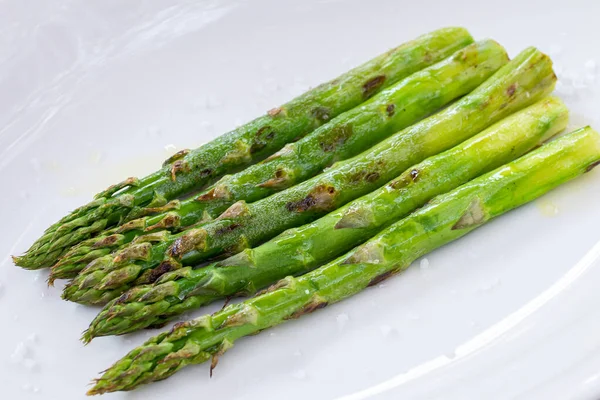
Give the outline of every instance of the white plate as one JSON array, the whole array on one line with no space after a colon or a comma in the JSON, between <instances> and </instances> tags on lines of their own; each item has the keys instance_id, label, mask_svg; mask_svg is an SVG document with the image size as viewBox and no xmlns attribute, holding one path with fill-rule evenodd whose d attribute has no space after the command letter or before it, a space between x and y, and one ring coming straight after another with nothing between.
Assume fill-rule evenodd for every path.
<instances>
[{"instance_id":1,"label":"white plate","mask_svg":"<svg viewBox=\"0 0 600 400\"><path fill-rule=\"evenodd\" d=\"M572 128L590 123L600 129L600 76L594 64L600 64L598 2L572 0L568 2L508 0L491 3L477 0L401 1L147 1L141 2L52 0L33 2L6 0L0 3L0 183L2 214L0 229L0 399L82 399L88 381L155 331L127 337L98 339L85 348L77 340L97 310L60 301L60 288L46 288L47 271L29 272L13 267L8 255L22 252L51 223L107 185L126 176L150 172L175 149L196 146L331 77L423 32L450 25L465 25L477 38L494 37L513 54L532 44L553 55L561 82L558 92L573 109ZM596 171L428 256L429 268L421 269L418 262L406 273L338 305L239 342L221 361L211 380L206 365L186 369L167 381L134 392L109 396L114 399L199 398L226 399L361 399L375 396L408 399L592 399L600 396L600 232L600 171Z\"/></svg>"}]
</instances>

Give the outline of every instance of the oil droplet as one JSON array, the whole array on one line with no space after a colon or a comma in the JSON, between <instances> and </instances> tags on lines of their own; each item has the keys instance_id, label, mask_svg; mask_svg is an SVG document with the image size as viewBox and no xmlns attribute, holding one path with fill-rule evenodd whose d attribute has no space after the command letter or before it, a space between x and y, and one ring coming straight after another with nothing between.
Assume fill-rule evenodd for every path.
<instances>
[{"instance_id":1,"label":"oil droplet","mask_svg":"<svg viewBox=\"0 0 600 400\"><path fill-rule=\"evenodd\" d=\"M558 207L550 201L544 199L537 202L536 203L537 207L543 215L549 217L553 217L557 215L559 211Z\"/></svg>"}]
</instances>

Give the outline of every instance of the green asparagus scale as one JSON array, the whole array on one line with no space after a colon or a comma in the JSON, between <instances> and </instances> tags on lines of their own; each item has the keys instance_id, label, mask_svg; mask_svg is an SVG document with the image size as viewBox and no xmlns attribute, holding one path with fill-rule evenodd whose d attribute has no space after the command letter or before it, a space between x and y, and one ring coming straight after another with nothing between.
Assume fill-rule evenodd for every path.
<instances>
[{"instance_id":1,"label":"green asparagus scale","mask_svg":"<svg viewBox=\"0 0 600 400\"><path fill-rule=\"evenodd\" d=\"M91 304L104 304L134 286L154 282L163 274L221 254L234 254L265 241L290 228L308 223L381 186L401 173L408 167L458 144L503 118L524 107L532 104L552 91L556 79L550 58L534 48L530 48L519 55L473 92L442 111L394 135L356 157L337 163L320 175L254 203L237 202L214 221L178 234L156 233L143 237L111 255L99 258L86 267L64 290L63 297L69 300Z\"/></svg>"},{"instance_id":2,"label":"green asparagus scale","mask_svg":"<svg viewBox=\"0 0 600 400\"><path fill-rule=\"evenodd\" d=\"M185 268L163 275L156 284L136 287L109 303L93 321L83 340L88 343L93 337L125 333L150 326L160 325L172 317L199 307L213 300L242 293L252 293L286 276L303 274L333 259L366 240L435 196L449 191L481 174L498 167L526 153L566 127L568 116L567 107L557 98L547 98L501 121L472 138L445 152L430 158L411 168L383 187L344 206L312 223L288 231L258 247L246 250L228 259L200 269Z\"/></svg>"},{"instance_id":3,"label":"green asparagus scale","mask_svg":"<svg viewBox=\"0 0 600 400\"><path fill-rule=\"evenodd\" d=\"M533 200L559 185L584 173L600 163L600 136L588 127L554 141L521 158L435 199L425 207L391 226L362 245L334 261L299 278L289 277L278 282L263 294L239 304L231 305L219 312L176 325L173 329L148 340L145 344L135 349L107 370L87 394L91 395L133 389L140 385L167 378L185 366L205 362L212 358L211 372L220 358L238 339L314 311L353 295L405 269L417 258L464 235L499 215Z\"/></svg>"},{"instance_id":4,"label":"green asparagus scale","mask_svg":"<svg viewBox=\"0 0 600 400\"><path fill-rule=\"evenodd\" d=\"M352 70L329 82L313 89L286 104L271 110L267 114L192 151L183 151L170 158L160 170L142 179L130 178L98 194L94 201L74 211L47 229L43 236L34 243L24 256L15 257L15 263L25 268L34 269L51 266L71 246L80 242L107 228L147 212L176 207L177 203L168 202L186 193L203 188L225 174L237 171L269 156L280 149L287 143L305 135L332 118L358 105L378 92L415 72L444 59L459 49L473 42L468 32L461 28L447 28L432 32L400 46Z\"/></svg>"},{"instance_id":5,"label":"green asparagus scale","mask_svg":"<svg viewBox=\"0 0 600 400\"><path fill-rule=\"evenodd\" d=\"M451 101L473 90L507 62L508 58L503 48L495 42L487 40L465 47L443 61L414 74L373 97L362 105L340 115L297 142L286 145L284 149L262 162L233 175L227 176L197 197L181 203L180 208L160 215L137 219L97 237L74 248L53 267L50 279L73 278L86 264L103 255L109 254L114 247L121 246L143 234L164 229L172 230L212 219L238 200L253 202L312 177L334 162L359 154L381 140L427 116Z\"/></svg>"}]
</instances>

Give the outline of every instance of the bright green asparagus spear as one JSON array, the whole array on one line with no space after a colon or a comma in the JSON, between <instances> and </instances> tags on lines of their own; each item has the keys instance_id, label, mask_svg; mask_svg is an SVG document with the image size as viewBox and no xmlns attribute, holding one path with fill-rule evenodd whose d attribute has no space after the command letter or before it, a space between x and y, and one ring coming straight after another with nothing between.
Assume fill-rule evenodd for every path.
<instances>
[{"instance_id":1,"label":"bright green asparagus spear","mask_svg":"<svg viewBox=\"0 0 600 400\"><path fill-rule=\"evenodd\" d=\"M63 298L83 303L103 304L135 285L155 282L162 274L225 253L236 253L265 241L290 228L308 223L381 186L401 173L408 167L458 144L499 120L533 103L552 91L556 78L549 58L533 47L524 51L473 92L442 111L400 132L354 158L338 163L318 176L259 201L249 204L241 201L233 205L215 221L179 234L149 234L112 255L99 258L85 268L64 290Z\"/></svg>"},{"instance_id":2,"label":"bright green asparagus spear","mask_svg":"<svg viewBox=\"0 0 600 400\"><path fill-rule=\"evenodd\" d=\"M107 305L95 319L84 336L84 341L89 342L93 337L126 333L163 323L172 317L199 307L213 300L242 293L252 293L286 276L303 274L337 257L376 234L381 229L396 221L435 196L449 191L481 174L498 167L526 153L566 127L568 116L567 107L557 98L547 98L503 120L474 137L451 149L410 168L398 178L379 189L307 225L292 229L256 248L247 250L226 260L198 269L188 267L163 275L156 284L135 287Z\"/></svg>"},{"instance_id":3,"label":"bright green asparagus spear","mask_svg":"<svg viewBox=\"0 0 600 400\"><path fill-rule=\"evenodd\" d=\"M25 268L34 269L50 266L71 246L107 228L121 223L133 209L133 216L162 207L169 207L168 201L193 190L201 189L225 174L237 171L269 156L280 149L287 143L305 135L332 118L358 105L376 93L413 73L441 60L473 41L468 32L461 28L447 28L438 30L395 48L325 84L321 85L256 119L192 151L185 150L170 158L160 170L142 179L130 178L98 194L94 201L74 211L47 229L43 236L34 243L24 256L15 258L15 263Z\"/></svg>"},{"instance_id":4,"label":"bright green asparagus spear","mask_svg":"<svg viewBox=\"0 0 600 400\"><path fill-rule=\"evenodd\" d=\"M405 269L417 258L464 235L495 217L530 201L559 185L588 171L600 162L600 136L588 127L561 138L515 161L470 182L449 193L438 197L427 206L393 225L362 245L336 260L316 270L298 278L289 277L274 285L263 294L239 304L231 305L219 312L177 325L169 332L158 335L134 350L107 370L88 393L92 395L122 390L131 390L142 384L165 379L187 365L200 363L212 359L211 370L215 367L219 357L239 338L252 334L342 300Z\"/></svg>"},{"instance_id":5,"label":"bright green asparagus spear","mask_svg":"<svg viewBox=\"0 0 600 400\"><path fill-rule=\"evenodd\" d=\"M283 150L263 162L248 168L234 175L227 176L196 198L183 202L179 208L160 215L140 218L100 236L73 249L52 268L50 280L74 277L86 264L103 255L110 253L112 248L124 245L142 234L158 230L184 227L215 217L238 200L255 201L312 177L334 162L360 153L385 138L425 117L451 101L470 92L483 82L507 62L508 58L503 48L494 41L486 40L465 47L443 61L410 76L375 96L362 105L342 114L297 142L285 146Z\"/></svg>"}]
</instances>

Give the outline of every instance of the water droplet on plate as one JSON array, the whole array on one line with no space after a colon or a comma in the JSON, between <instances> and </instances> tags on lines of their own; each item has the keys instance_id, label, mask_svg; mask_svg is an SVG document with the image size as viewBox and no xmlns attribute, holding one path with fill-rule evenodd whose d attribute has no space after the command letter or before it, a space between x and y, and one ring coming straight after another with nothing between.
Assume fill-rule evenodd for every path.
<instances>
[{"instance_id":1,"label":"water droplet on plate","mask_svg":"<svg viewBox=\"0 0 600 400\"><path fill-rule=\"evenodd\" d=\"M30 350L28 346L23 342L19 342L16 346L13 352L10 357L12 362L16 363L20 363L30 354Z\"/></svg>"},{"instance_id":2,"label":"water droplet on plate","mask_svg":"<svg viewBox=\"0 0 600 400\"><path fill-rule=\"evenodd\" d=\"M336 320L340 329L343 329L349 320L349 318L348 314L344 313L342 313L337 316L336 315Z\"/></svg>"},{"instance_id":3,"label":"water droplet on plate","mask_svg":"<svg viewBox=\"0 0 600 400\"><path fill-rule=\"evenodd\" d=\"M423 258L420 262L420 267L421 269L425 269L429 268L430 264L428 259L427 258Z\"/></svg>"},{"instance_id":4,"label":"water droplet on plate","mask_svg":"<svg viewBox=\"0 0 600 400\"><path fill-rule=\"evenodd\" d=\"M168 144L164 146L165 151L170 152L174 152L178 149L177 148L174 144Z\"/></svg>"},{"instance_id":5,"label":"water droplet on plate","mask_svg":"<svg viewBox=\"0 0 600 400\"><path fill-rule=\"evenodd\" d=\"M300 350L296 350L293 354L294 356L298 357L302 356L302 352Z\"/></svg>"}]
</instances>

